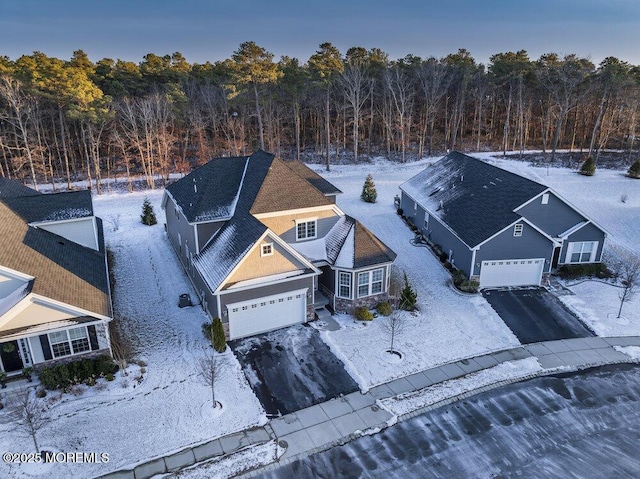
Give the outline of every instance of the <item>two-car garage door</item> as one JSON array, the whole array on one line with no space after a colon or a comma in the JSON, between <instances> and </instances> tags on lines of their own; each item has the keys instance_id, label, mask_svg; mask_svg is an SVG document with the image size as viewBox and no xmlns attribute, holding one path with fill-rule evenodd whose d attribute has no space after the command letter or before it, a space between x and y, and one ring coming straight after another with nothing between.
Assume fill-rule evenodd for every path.
<instances>
[{"instance_id":1,"label":"two-car garage door","mask_svg":"<svg viewBox=\"0 0 640 479\"><path fill-rule=\"evenodd\" d=\"M544 259L540 258L536 259L499 260L493 261L483 261L480 276L480 288L499 287L535 285L540 285L544 264Z\"/></svg>"},{"instance_id":2,"label":"two-car garage door","mask_svg":"<svg viewBox=\"0 0 640 479\"><path fill-rule=\"evenodd\" d=\"M230 339L236 339L304 322L306 318L306 296L307 288L295 291L239 302L227 305L229 320L229 327Z\"/></svg>"}]
</instances>

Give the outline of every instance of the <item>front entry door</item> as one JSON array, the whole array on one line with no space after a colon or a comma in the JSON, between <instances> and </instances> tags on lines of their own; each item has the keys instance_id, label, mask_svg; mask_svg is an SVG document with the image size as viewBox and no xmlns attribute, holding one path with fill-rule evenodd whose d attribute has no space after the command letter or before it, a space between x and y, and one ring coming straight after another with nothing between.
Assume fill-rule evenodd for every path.
<instances>
[{"instance_id":1,"label":"front entry door","mask_svg":"<svg viewBox=\"0 0 640 479\"><path fill-rule=\"evenodd\" d=\"M16 340L7 342L0 343L0 356L2 363L5 372L11 372L18 371L23 369L24 365L19 352L18 345Z\"/></svg>"}]
</instances>

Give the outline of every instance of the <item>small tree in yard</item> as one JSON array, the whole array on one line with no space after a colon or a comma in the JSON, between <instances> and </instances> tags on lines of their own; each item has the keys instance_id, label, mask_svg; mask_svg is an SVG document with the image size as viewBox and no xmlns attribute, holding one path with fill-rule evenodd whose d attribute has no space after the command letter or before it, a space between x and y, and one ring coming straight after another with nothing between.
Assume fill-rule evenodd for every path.
<instances>
[{"instance_id":1,"label":"small tree in yard","mask_svg":"<svg viewBox=\"0 0 640 479\"><path fill-rule=\"evenodd\" d=\"M142 210L143 210L141 217L141 222L144 224L149 226L157 224L157 220L152 206L149 199L145 197L143 204Z\"/></svg>"},{"instance_id":2,"label":"small tree in yard","mask_svg":"<svg viewBox=\"0 0 640 479\"><path fill-rule=\"evenodd\" d=\"M616 269L616 274L620 281L621 285L621 289L619 293L620 305L617 318L621 317L622 310L624 303L631 299L635 294L640 283L640 257L628 255L617 264Z\"/></svg>"},{"instance_id":3,"label":"small tree in yard","mask_svg":"<svg viewBox=\"0 0 640 479\"><path fill-rule=\"evenodd\" d=\"M213 408L216 409L218 404L215 398L215 387L218 377L219 369L217 361L216 353L210 350L205 350L204 356L198 359L197 370L198 374L211 389Z\"/></svg>"},{"instance_id":4,"label":"small tree in yard","mask_svg":"<svg viewBox=\"0 0 640 479\"><path fill-rule=\"evenodd\" d=\"M640 158L638 158L629 169L628 172L628 176L632 178L640 179Z\"/></svg>"},{"instance_id":5,"label":"small tree in yard","mask_svg":"<svg viewBox=\"0 0 640 479\"><path fill-rule=\"evenodd\" d=\"M366 202L375 203L377 198L377 193L373 178L371 174L368 174L365 180L362 191L361 195L361 199Z\"/></svg>"},{"instance_id":6,"label":"small tree in yard","mask_svg":"<svg viewBox=\"0 0 640 479\"><path fill-rule=\"evenodd\" d=\"M224 330L223 325L221 319L216 317L213 320L211 328L212 332L212 344L214 348L217 352L222 353L226 350L226 339Z\"/></svg>"},{"instance_id":7,"label":"small tree in yard","mask_svg":"<svg viewBox=\"0 0 640 479\"><path fill-rule=\"evenodd\" d=\"M33 394L31 389L23 389L17 391L11 402L10 413L11 417L14 421L17 431L32 439L36 452L40 452L37 435L40 430L50 422L50 419L45 408L39 402Z\"/></svg>"},{"instance_id":8,"label":"small tree in yard","mask_svg":"<svg viewBox=\"0 0 640 479\"><path fill-rule=\"evenodd\" d=\"M592 176L595 174L596 170L596 166L593 157L589 156L582 165L579 172L583 175L588 176Z\"/></svg>"},{"instance_id":9,"label":"small tree in yard","mask_svg":"<svg viewBox=\"0 0 640 479\"><path fill-rule=\"evenodd\" d=\"M414 310L417 300L417 294L409 283L408 278L405 271L404 276L404 286L401 292L399 305L401 309L408 311Z\"/></svg>"},{"instance_id":10,"label":"small tree in yard","mask_svg":"<svg viewBox=\"0 0 640 479\"><path fill-rule=\"evenodd\" d=\"M384 331L388 333L390 340L390 348L388 352L395 353L394 344L395 339L398 335L404 331L406 324L405 319L402 312L395 310L387 317L386 317L383 323L383 327Z\"/></svg>"}]
</instances>

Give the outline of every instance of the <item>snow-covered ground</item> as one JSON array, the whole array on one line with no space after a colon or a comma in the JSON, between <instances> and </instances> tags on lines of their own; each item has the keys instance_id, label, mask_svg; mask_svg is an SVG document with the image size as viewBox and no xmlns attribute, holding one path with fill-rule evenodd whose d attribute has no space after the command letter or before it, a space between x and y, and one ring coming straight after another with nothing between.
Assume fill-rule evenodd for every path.
<instances>
[{"instance_id":1,"label":"snow-covered ground","mask_svg":"<svg viewBox=\"0 0 640 479\"><path fill-rule=\"evenodd\" d=\"M248 384L234 355L228 350L220 359L222 373L216 389L216 400L223 404L222 410L213 411L210 388L198 377L196 363L208 345L201 332L201 324L208 319L199 306L181 309L177 307L179 294L187 292L196 297L164 234L164 216L160 207L161 191L147 192L158 218L158 224L150 228L140 223L141 207L145 194L114 194L93 198L96 215L103 217L107 246L114 251L116 284L114 294L114 304L117 316L121 318L136 345L136 357L146 362L146 373L141 383L133 389L133 379L129 378L126 389L119 375L105 391L87 387L81 396L65 395L61 401L57 393L50 393L45 400L51 404L48 413L53 421L38 434L40 446L63 452L106 452L110 455L108 464L57 464L47 473L53 477L91 477L141 462L208 440L266 422L266 416ZM0 424L0 450L12 452L28 452L33 450L31 439L17 436L11 421ZM23 477L27 471L19 466L0 463L0 477ZM114 232L114 222L120 226Z\"/></svg>"},{"instance_id":2,"label":"snow-covered ground","mask_svg":"<svg viewBox=\"0 0 640 479\"><path fill-rule=\"evenodd\" d=\"M410 282L417 292L420 312L417 316L407 315L405 329L395 340L394 348L400 351L403 357L401 362L389 361L393 356L384 351L390 347L382 316L369 323L354 322L352 317L345 315L335 317L341 326L339 331L323 333L323 338L356 378L362 390L422 370L455 360L487 352L516 346L520 343L482 296L461 295L449 286L450 275L427 248L412 246L409 242L414 236L395 212L393 200L399 185L422 170L432 159L404 165L377 160L375 164L335 166L329 174L316 167L317 171L343 191L338 197L338 206L348 214L358 219L398 254L395 267L399 273L406 272ZM364 203L359 197L367 173L372 173L378 193L377 204Z\"/></svg>"},{"instance_id":3,"label":"snow-covered ground","mask_svg":"<svg viewBox=\"0 0 640 479\"><path fill-rule=\"evenodd\" d=\"M369 324L355 323L349 316L337 316L342 329L335 332L325 332L323 336L364 389L416 371L490 350L505 348L520 344L482 297L461 296L445 285L449 275L427 249L410 246L409 240L414 236L394 212L393 197L399 193L398 186L440 158L427 158L418 162L402 165L377 158L372 164L335 166L328 173L318 164L312 167L344 192L338 199L338 205L347 213L357 218L397 252L396 268L407 273L418 294L420 315L408 319L409 327L397 338L395 347L404 354L400 363L389 363L387 352L389 339L380 317ZM498 166L549 186L608 231L610 245L640 253L640 181L627 178L622 171L599 170L594 177L586 177L566 168L540 168L521 161L500 159L498 154L482 153L475 155ZM602 283L588 282L572 287L575 295L562 298L571 307L600 335L640 335L640 301L637 297L625 304L622 319L615 319L619 304L617 288ZM378 202L372 205L361 201L359 197L367 173L372 173L378 192Z\"/></svg>"}]
</instances>

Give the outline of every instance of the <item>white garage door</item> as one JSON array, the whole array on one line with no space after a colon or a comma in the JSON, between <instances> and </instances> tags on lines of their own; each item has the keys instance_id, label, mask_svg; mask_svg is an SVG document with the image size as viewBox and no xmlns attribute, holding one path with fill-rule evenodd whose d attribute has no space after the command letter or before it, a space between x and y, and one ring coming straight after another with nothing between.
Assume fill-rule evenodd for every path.
<instances>
[{"instance_id":1,"label":"white garage door","mask_svg":"<svg viewBox=\"0 0 640 479\"><path fill-rule=\"evenodd\" d=\"M483 261L480 277L480 288L513 286L540 285L544 264L544 259L533 259L503 260L493 261Z\"/></svg>"},{"instance_id":2,"label":"white garage door","mask_svg":"<svg viewBox=\"0 0 640 479\"><path fill-rule=\"evenodd\" d=\"M229 327L230 339L237 339L303 322L306 320L306 296L307 288L295 291L231 304L227 305L229 320Z\"/></svg>"}]
</instances>

